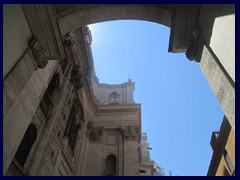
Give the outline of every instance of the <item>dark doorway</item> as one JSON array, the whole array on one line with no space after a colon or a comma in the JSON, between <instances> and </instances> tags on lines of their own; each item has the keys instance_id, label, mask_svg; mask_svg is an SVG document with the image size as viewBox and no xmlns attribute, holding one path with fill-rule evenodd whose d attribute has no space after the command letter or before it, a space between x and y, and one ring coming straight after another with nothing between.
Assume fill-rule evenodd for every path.
<instances>
[{"instance_id":1,"label":"dark doorway","mask_svg":"<svg viewBox=\"0 0 240 180\"><path fill-rule=\"evenodd\" d=\"M116 156L112 154L110 155L108 155L106 159L105 168L105 175L108 176L116 176Z\"/></svg>"}]
</instances>

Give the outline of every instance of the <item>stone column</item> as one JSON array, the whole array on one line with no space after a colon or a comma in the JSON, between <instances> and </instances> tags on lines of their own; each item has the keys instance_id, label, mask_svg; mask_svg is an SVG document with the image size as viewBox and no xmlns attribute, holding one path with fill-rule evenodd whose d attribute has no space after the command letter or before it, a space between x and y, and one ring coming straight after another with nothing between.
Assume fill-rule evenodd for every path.
<instances>
[{"instance_id":1,"label":"stone column","mask_svg":"<svg viewBox=\"0 0 240 180\"><path fill-rule=\"evenodd\" d=\"M194 60L198 62L213 92L217 98L230 124L234 131L235 133L235 83L230 76L210 46L205 43L203 38L202 38L201 34L198 30L194 29L192 33L192 37L189 43L189 45L187 50L186 55L189 60Z\"/></svg>"},{"instance_id":2,"label":"stone column","mask_svg":"<svg viewBox=\"0 0 240 180\"><path fill-rule=\"evenodd\" d=\"M126 127L122 127L120 131L122 136L123 141L123 162L124 160L123 169L123 175L126 176L134 176L138 175L139 171L139 154L137 153L138 151L138 137L139 127L137 126L128 126Z\"/></svg>"},{"instance_id":3,"label":"stone column","mask_svg":"<svg viewBox=\"0 0 240 180\"><path fill-rule=\"evenodd\" d=\"M119 127L118 142L118 163L117 161L118 165L118 176L122 176L125 174L123 173L124 167L124 159L123 161L124 155L124 148L123 150L124 146L124 140L122 135L121 137L121 130Z\"/></svg>"}]
</instances>

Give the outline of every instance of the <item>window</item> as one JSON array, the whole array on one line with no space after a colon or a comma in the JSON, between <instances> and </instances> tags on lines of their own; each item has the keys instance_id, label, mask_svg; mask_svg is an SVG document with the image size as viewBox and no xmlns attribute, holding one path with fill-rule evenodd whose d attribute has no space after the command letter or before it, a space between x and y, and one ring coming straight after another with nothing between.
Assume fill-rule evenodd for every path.
<instances>
[{"instance_id":1,"label":"window","mask_svg":"<svg viewBox=\"0 0 240 180\"><path fill-rule=\"evenodd\" d=\"M77 134L79 127L79 126L76 122L76 117L72 117L74 118L69 122L71 123L70 128L68 132L68 136L69 144L72 150L74 150L74 147L76 142Z\"/></svg>"},{"instance_id":2,"label":"window","mask_svg":"<svg viewBox=\"0 0 240 180\"><path fill-rule=\"evenodd\" d=\"M234 169L233 163L232 162L226 149L224 151L224 157L228 167L231 173L233 173Z\"/></svg>"},{"instance_id":3,"label":"window","mask_svg":"<svg viewBox=\"0 0 240 180\"><path fill-rule=\"evenodd\" d=\"M109 96L109 104L113 104L111 105L115 104L119 104L120 100L120 95L116 92L112 92Z\"/></svg>"},{"instance_id":4,"label":"window","mask_svg":"<svg viewBox=\"0 0 240 180\"><path fill-rule=\"evenodd\" d=\"M58 88L60 84L60 77L59 73L55 73L52 78L51 82L50 82L48 87L47 90L52 97L54 90Z\"/></svg>"},{"instance_id":5,"label":"window","mask_svg":"<svg viewBox=\"0 0 240 180\"><path fill-rule=\"evenodd\" d=\"M76 108L74 104L71 110L67 125L65 132L65 134L68 138L69 144L72 150L73 150L73 146L74 147L77 130L76 125L76 116L75 118L76 112Z\"/></svg>"},{"instance_id":6,"label":"window","mask_svg":"<svg viewBox=\"0 0 240 180\"><path fill-rule=\"evenodd\" d=\"M107 156L105 164L105 175L108 176L115 176L117 175L116 170L116 156L112 154L111 154Z\"/></svg>"},{"instance_id":7,"label":"window","mask_svg":"<svg viewBox=\"0 0 240 180\"><path fill-rule=\"evenodd\" d=\"M139 170L139 173L147 173L147 171L145 170ZM156 171L155 168L154 170Z\"/></svg>"},{"instance_id":8,"label":"window","mask_svg":"<svg viewBox=\"0 0 240 180\"><path fill-rule=\"evenodd\" d=\"M59 63L60 63L60 66L62 70L63 73L66 67L66 63L67 64L66 58L62 58L64 59L61 59Z\"/></svg>"},{"instance_id":9,"label":"window","mask_svg":"<svg viewBox=\"0 0 240 180\"><path fill-rule=\"evenodd\" d=\"M51 111L53 107L53 100L54 96L55 92L54 94L55 88L56 90L59 86L60 82L59 74L57 73L55 73L50 83L49 84L49 85L43 96L42 101L41 99L40 105L47 120L49 120L51 116Z\"/></svg>"},{"instance_id":10,"label":"window","mask_svg":"<svg viewBox=\"0 0 240 180\"><path fill-rule=\"evenodd\" d=\"M79 123L77 123L76 115L77 109L76 105L74 104L71 110L67 125L64 135L68 137L68 141L71 149L73 150L76 142L77 134L78 130L80 127Z\"/></svg>"},{"instance_id":11,"label":"window","mask_svg":"<svg viewBox=\"0 0 240 180\"><path fill-rule=\"evenodd\" d=\"M30 124L27 129L22 140L14 157L21 166L23 167L26 161L33 145L33 144L37 137L37 129L35 125L34 124Z\"/></svg>"},{"instance_id":12,"label":"window","mask_svg":"<svg viewBox=\"0 0 240 180\"><path fill-rule=\"evenodd\" d=\"M78 117L80 118L80 121L84 118L83 113L82 103L78 102L74 104L71 110L68 121L64 135L68 137L69 144L71 149L74 150L75 145L77 137L78 131L80 128L80 123L77 118ZM77 113L79 116L76 116Z\"/></svg>"}]
</instances>

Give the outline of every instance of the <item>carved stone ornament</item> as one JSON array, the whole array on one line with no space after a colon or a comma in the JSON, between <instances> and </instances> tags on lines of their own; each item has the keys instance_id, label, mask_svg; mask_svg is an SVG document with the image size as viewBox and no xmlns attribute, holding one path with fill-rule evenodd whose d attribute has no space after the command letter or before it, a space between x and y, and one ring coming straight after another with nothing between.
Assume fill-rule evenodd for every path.
<instances>
[{"instance_id":1,"label":"carved stone ornament","mask_svg":"<svg viewBox=\"0 0 240 180\"><path fill-rule=\"evenodd\" d=\"M75 42L72 34L70 33L66 34L63 38L64 38L63 44L64 43L65 46L69 47L75 45Z\"/></svg>"},{"instance_id":2,"label":"carved stone ornament","mask_svg":"<svg viewBox=\"0 0 240 180\"><path fill-rule=\"evenodd\" d=\"M198 48L199 41L200 37L200 32L196 29L195 28L192 32L191 39L189 40L188 47L186 53L186 57L191 61L196 59L196 55Z\"/></svg>"},{"instance_id":3,"label":"carved stone ornament","mask_svg":"<svg viewBox=\"0 0 240 180\"><path fill-rule=\"evenodd\" d=\"M46 49L42 47L38 39L39 38L34 38L29 44L30 47L32 51L32 55L37 66L37 68L43 69L47 64L48 62L45 55L46 53Z\"/></svg>"},{"instance_id":4,"label":"carved stone ornament","mask_svg":"<svg viewBox=\"0 0 240 180\"><path fill-rule=\"evenodd\" d=\"M102 127L95 127L94 128L93 123L91 120L89 123L88 121L87 128L87 133L90 141L101 141L101 140L103 133L104 128Z\"/></svg>"},{"instance_id":5,"label":"carved stone ornament","mask_svg":"<svg viewBox=\"0 0 240 180\"><path fill-rule=\"evenodd\" d=\"M83 26L83 31L86 36L84 37L86 37L85 42L86 40L87 44L91 45L92 43L92 37L91 32L89 28L90 27L85 26L84 28Z\"/></svg>"},{"instance_id":6,"label":"carved stone ornament","mask_svg":"<svg viewBox=\"0 0 240 180\"><path fill-rule=\"evenodd\" d=\"M129 127L124 127L120 129L120 132L122 136L123 140L137 140L139 136L138 137L139 132L139 128L136 126L127 126Z\"/></svg>"},{"instance_id":7,"label":"carved stone ornament","mask_svg":"<svg viewBox=\"0 0 240 180\"><path fill-rule=\"evenodd\" d=\"M72 81L75 88L77 89L81 89L81 88L84 84L82 80L81 70L79 65L74 65L74 66L71 73L71 81Z\"/></svg>"}]
</instances>

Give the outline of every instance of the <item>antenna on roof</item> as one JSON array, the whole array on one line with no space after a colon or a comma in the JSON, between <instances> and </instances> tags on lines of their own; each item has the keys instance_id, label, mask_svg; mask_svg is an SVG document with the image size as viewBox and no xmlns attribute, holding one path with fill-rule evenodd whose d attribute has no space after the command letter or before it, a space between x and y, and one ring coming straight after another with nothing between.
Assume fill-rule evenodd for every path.
<instances>
[{"instance_id":1,"label":"antenna on roof","mask_svg":"<svg viewBox=\"0 0 240 180\"><path fill-rule=\"evenodd\" d=\"M129 72L129 77L128 82L131 82L131 79L130 74Z\"/></svg>"}]
</instances>

